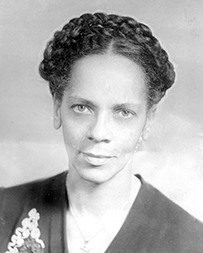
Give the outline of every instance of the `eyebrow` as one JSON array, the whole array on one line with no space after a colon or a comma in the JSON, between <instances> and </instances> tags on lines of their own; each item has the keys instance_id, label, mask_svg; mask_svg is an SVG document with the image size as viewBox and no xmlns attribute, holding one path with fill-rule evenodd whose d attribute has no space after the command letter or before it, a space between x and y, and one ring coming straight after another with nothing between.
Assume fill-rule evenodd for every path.
<instances>
[{"instance_id":1,"label":"eyebrow","mask_svg":"<svg viewBox=\"0 0 203 253\"><path fill-rule=\"evenodd\" d=\"M121 104L117 104L113 107L120 107L118 108L129 107L133 107L140 108L140 104L138 103L123 103Z\"/></svg>"},{"instance_id":2,"label":"eyebrow","mask_svg":"<svg viewBox=\"0 0 203 253\"><path fill-rule=\"evenodd\" d=\"M76 96L69 96L68 99L75 100L73 101L78 102L94 108L98 108L100 107L93 102L83 98ZM138 109L136 110L140 109L141 105L138 103L123 103L119 104L115 104L111 107L115 109L127 108L131 107L129 108Z\"/></svg>"},{"instance_id":3,"label":"eyebrow","mask_svg":"<svg viewBox=\"0 0 203 253\"><path fill-rule=\"evenodd\" d=\"M120 110L124 109L122 110L128 109L126 110L130 109L136 112L137 113L139 113L141 110L141 105L138 103L124 103L120 104L117 104L112 107L116 110Z\"/></svg>"},{"instance_id":4,"label":"eyebrow","mask_svg":"<svg viewBox=\"0 0 203 253\"><path fill-rule=\"evenodd\" d=\"M98 108L98 106L92 102L88 100L81 98L77 96L69 96L68 99L74 100L74 101L79 103L84 104L91 107Z\"/></svg>"}]
</instances>

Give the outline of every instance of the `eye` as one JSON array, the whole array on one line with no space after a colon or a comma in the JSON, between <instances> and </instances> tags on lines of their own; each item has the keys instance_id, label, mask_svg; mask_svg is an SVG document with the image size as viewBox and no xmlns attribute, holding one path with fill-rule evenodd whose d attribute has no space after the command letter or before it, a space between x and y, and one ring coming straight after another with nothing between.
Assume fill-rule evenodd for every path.
<instances>
[{"instance_id":1,"label":"eye","mask_svg":"<svg viewBox=\"0 0 203 253\"><path fill-rule=\"evenodd\" d=\"M121 110L120 112L119 110L119 115L124 118L130 118L134 116L136 114L134 112L127 110Z\"/></svg>"},{"instance_id":2,"label":"eye","mask_svg":"<svg viewBox=\"0 0 203 253\"><path fill-rule=\"evenodd\" d=\"M91 109L90 108L86 106L81 104L76 104L78 105L74 105L70 107L72 108L74 112L82 114L90 114L91 113Z\"/></svg>"}]
</instances>

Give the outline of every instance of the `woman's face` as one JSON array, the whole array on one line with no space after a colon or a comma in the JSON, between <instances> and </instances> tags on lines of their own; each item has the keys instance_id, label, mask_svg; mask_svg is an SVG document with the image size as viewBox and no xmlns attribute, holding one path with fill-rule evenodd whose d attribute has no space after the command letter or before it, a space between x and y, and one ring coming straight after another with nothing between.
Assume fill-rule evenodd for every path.
<instances>
[{"instance_id":1,"label":"woman's face","mask_svg":"<svg viewBox=\"0 0 203 253\"><path fill-rule=\"evenodd\" d=\"M145 89L144 73L139 66L127 58L121 56L108 54L106 55L98 55L88 56L78 61L74 66L71 77L70 84L70 88L64 92L62 103L55 101L54 108L54 124L56 129L62 126L64 139L69 159L69 173L80 179L96 183L102 183L115 178L118 173L132 173L128 166L131 159L136 150L136 146L144 131L148 122Z\"/></svg>"}]
</instances>

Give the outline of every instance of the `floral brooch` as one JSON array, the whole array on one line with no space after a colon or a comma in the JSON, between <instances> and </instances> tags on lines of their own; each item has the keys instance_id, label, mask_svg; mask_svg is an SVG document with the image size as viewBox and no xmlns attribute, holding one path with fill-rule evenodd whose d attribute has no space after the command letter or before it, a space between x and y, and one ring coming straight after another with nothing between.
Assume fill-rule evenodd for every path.
<instances>
[{"instance_id":1,"label":"floral brooch","mask_svg":"<svg viewBox=\"0 0 203 253\"><path fill-rule=\"evenodd\" d=\"M4 253L44 253L45 244L44 243L40 238L40 231L38 227L38 220L40 219L40 215L39 214L35 208L34 208L29 211L28 215L29 217L22 220L22 227L20 227L16 228L15 233L11 238L11 242L9 242L8 246L8 250Z\"/></svg>"}]
</instances>

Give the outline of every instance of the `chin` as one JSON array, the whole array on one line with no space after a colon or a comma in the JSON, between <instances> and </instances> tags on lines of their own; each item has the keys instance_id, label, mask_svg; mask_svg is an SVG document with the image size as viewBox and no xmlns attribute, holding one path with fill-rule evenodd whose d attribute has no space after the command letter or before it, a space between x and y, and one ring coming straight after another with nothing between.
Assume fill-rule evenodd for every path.
<instances>
[{"instance_id":1,"label":"chin","mask_svg":"<svg viewBox=\"0 0 203 253\"><path fill-rule=\"evenodd\" d=\"M110 173L107 173L111 171L105 171L101 169L98 169L98 167L94 168L81 171L80 172L80 177L81 179L94 184L102 184L109 181L110 180L115 176Z\"/></svg>"}]
</instances>

